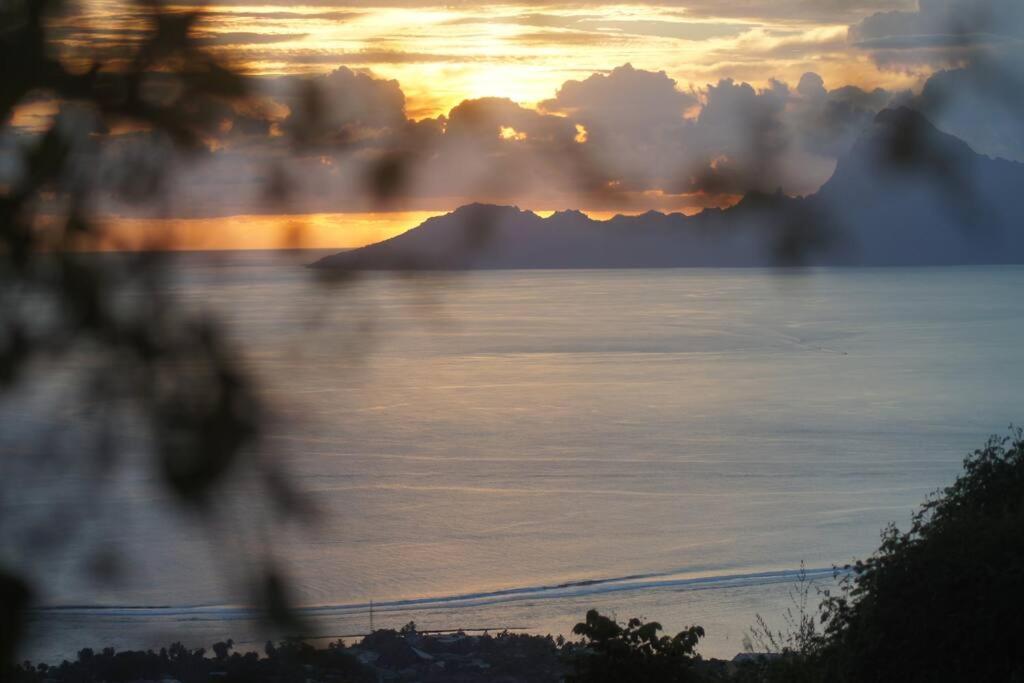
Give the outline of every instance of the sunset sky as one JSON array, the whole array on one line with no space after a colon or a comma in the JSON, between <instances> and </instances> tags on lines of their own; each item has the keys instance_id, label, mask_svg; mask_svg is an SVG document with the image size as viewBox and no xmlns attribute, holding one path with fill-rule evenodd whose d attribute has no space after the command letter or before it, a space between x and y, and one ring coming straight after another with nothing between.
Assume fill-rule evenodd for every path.
<instances>
[{"instance_id":1,"label":"sunset sky","mask_svg":"<svg viewBox=\"0 0 1024 683\"><path fill-rule=\"evenodd\" d=\"M681 0L674 4L524 3L491 4L470 0L444 5L425 0L391 2L322 0L308 5L211 2L195 33L211 50L257 78L261 105L235 109L201 161L183 168L159 217L190 220L175 228L182 234L207 234L183 240L192 247L271 246L281 231L264 213L305 216L307 246L356 246L399 232L428 216L474 200L510 203L541 211L577 207L597 216L654 209L692 212L729 204L751 189L806 194L817 190L876 111L888 106L921 104L926 84L965 97L936 115L938 124L988 154L1019 158L1022 141L973 113L980 103L1012 121L1016 102L1001 103L969 86L978 71L991 65L1019 66L1024 14L1017 0ZM62 57L68 59L119 44L140 28L125 2L93 0L80 15L59 21ZM320 139L321 149L289 154L277 141L295 120L297 83L308 76L324 92L330 129ZM416 148L401 199L381 207L368 199L363 179L374 158ZM298 191L286 208L269 209L259 202L269 162L282 163ZM26 131L53 116L57 107L41 98L21 107L14 123ZM147 215L121 225L127 239L161 225ZM129 145L136 132L113 133L110 147Z\"/></svg>"},{"instance_id":2,"label":"sunset sky","mask_svg":"<svg viewBox=\"0 0 1024 683\"><path fill-rule=\"evenodd\" d=\"M444 115L464 99L501 96L531 107L553 96L564 82L589 76L629 62L638 69L665 71L684 90L699 89L726 76L764 87L773 78L795 83L804 72L815 71L833 83L899 88L917 85L931 70L927 64L909 64L900 69L881 68L869 52L851 45L847 38L850 23L862 15L855 8L811 13L802 8L780 12L779 3L764 2L728 9L734 3L711 3L676 6L580 4L458 4L452 7L413 3L403 7L321 7L216 6L203 25L228 53L238 57L255 74L321 73L341 65L370 70L380 78L397 79L406 95L406 113L414 119Z\"/></svg>"}]
</instances>

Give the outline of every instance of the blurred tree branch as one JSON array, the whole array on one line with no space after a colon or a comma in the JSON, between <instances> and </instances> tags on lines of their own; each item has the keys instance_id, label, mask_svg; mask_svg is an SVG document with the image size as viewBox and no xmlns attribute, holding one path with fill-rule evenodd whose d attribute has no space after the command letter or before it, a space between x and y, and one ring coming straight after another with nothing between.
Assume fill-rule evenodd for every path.
<instances>
[{"instance_id":1,"label":"blurred tree branch","mask_svg":"<svg viewBox=\"0 0 1024 683\"><path fill-rule=\"evenodd\" d=\"M75 17L77 6L57 0L25 0L5 3L0 11L0 121L17 158L16 171L0 187L0 388L12 392L35 381L56 363L86 349L100 359L79 378L87 403L99 417L93 444L77 444L73 454L41 435L36 442L40 452L5 453L6 487L18 487L20 472L54 462L53 477L61 477L60 466L87 456L97 473L117 466L125 449L119 441L116 415L127 410L146 429L148 451L167 490L183 505L206 516L216 514L214 492L243 464L256 470L264 491L287 514L301 511L299 498L267 455L260 438L267 411L257 389L217 321L189 311L165 286L165 258L158 252L123 254L110 258L87 252L104 248L104 225L92 216L93 199L102 192L115 192L121 200L139 204L158 199L170 151L195 152L203 147L203 136L219 124L218 111L250 94L249 80L208 52L191 34L200 13L172 11L152 0L127 2L142 29L141 38L90 56L61 60L52 19L59 11ZM0 558L0 669L16 655L36 588L29 577L10 565L59 541L31 529L18 529L18 520L6 513L0 520L0 539L13 542L17 556ZM147 132L148 153L118 161L122 182L108 186L82 154L94 140L125 124ZM266 550L249 582L268 615L280 621L290 618L285 587ZM55 100L61 112L40 131L27 135L13 124L18 109L39 96ZM59 518L55 500L51 525ZM75 534L73 526L54 536ZM0 507L8 503L0 489Z\"/></svg>"}]
</instances>

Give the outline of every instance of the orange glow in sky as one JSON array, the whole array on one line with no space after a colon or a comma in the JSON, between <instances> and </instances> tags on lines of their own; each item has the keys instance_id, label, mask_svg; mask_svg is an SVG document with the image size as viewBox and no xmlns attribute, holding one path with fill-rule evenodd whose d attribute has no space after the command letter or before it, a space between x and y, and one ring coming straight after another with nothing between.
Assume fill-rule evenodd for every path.
<instances>
[{"instance_id":1,"label":"orange glow in sky","mask_svg":"<svg viewBox=\"0 0 1024 683\"><path fill-rule=\"evenodd\" d=\"M110 250L170 249L175 250L208 250L301 248L305 249L352 248L384 240L407 231L440 212L411 211L384 213L346 213L283 215L244 215L224 217L184 219L149 219L112 217L107 219L108 239L103 249Z\"/></svg>"},{"instance_id":2,"label":"orange glow in sky","mask_svg":"<svg viewBox=\"0 0 1024 683\"><path fill-rule=\"evenodd\" d=\"M428 0L393 0L386 6L325 0L307 6L269 0L254 5L215 0L202 5L195 36L226 61L270 85L269 105L276 108L275 126L286 119L290 109L273 92L274 76L330 74L340 67L397 82L396 124L367 125L367 140L389 125L400 131L413 127L406 118L445 132L459 103L486 97L504 98L558 122L573 113L544 107L568 83L625 66L675 81L667 87L691 106L677 118L695 122L713 85L725 78L770 91L777 79L793 90L806 72L816 72L830 88L849 86L894 92L918 88L936 67L907 64L893 69L849 41L850 27L873 12L916 7L917 0L875 0L853 3L753 0L731 3L714 0L683 0L675 5L596 3L432 3ZM106 248L144 248L159 243L183 249L356 247L391 237L460 204L467 196L464 186L444 187L437 176L475 176L467 169L493 158L477 141L450 153L451 166L431 167L424 183L432 188L388 213L373 213L366 202L344 201L338 187L354 186L356 174L334 157L296 167L296 177L314 200L294 207L294 215L262 215L227 191L260 183L256 146L240 136L211 142L208 175L192 175L193 191L184 205L196 216L239 213L230 217L161 219L110 218L112 238ZM651 161L670 167L675 149L653 143L630 159L636 148L607 143L616 131L569 120L569 147L578 147L579 159L562 158L566 163L603 164L617 172L604 182L635 200L575 205L557 190L510 201L539 212L578 207L596 218L648 210L695 212L706 206L725 206L742 196L734 189L690 188L684 170L669 178L645 167ZM137 19L122 0L84 0L77 18L53 20L68 31L56 54L70 64L106 41L115 41L137 29ZM496 126L493 136L503 144L542 151L551 128L530 128L531 119L520 116L521 124ZM830 175L836 159L814 154L792 157L789 170L802 169L797 194ZM53 103L34 101L16 111L14 125L28 131L41 129L57 112ZM623 125L632 132L665 128L662 119ZM526 169L525 181L537 177L537 166L507 166ZM495 166L500 181L516 174L505 167ZM481 170L478 196L491 191ZM239 181L222 192L217 179ZM192 11L197 5L171 6L173 10ZM715 143L729 147L728 133ZM694 159L717 158L698 151Z\"/></svg>"}]
</instances>

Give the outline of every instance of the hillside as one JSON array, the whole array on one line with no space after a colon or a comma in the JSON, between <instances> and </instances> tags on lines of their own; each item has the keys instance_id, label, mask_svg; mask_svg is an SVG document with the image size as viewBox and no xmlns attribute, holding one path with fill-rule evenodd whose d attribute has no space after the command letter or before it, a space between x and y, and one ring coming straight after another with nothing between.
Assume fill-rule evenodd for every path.
<instances>
[{"instance_id":1,"label":"hillside","mask_svg":"<svg viewBox=\"0 0 1024 683\"><path fill-rule=\"evenodd\" d=\"M976 154L963 141L939 131L919 114L908 109L882 111L845 157L841 158L832 177L816 194L803 198L750 193L728 210L710 209L693 216L655 212L596 221L577 211L558 212L545 219L516 207L472 204L436 218L392 239L322 259L313 266L360 269L425 269L723 267L790 265L950 265L1024 263L1024 207L1016 196L1024 187L1024 165Z\"/></svg>"}]
</instances>

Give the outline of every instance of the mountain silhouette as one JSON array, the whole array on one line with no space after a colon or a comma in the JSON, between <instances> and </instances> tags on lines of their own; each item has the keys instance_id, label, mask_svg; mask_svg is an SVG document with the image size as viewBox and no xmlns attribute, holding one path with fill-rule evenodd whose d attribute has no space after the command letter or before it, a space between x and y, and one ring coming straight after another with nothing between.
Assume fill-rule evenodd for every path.
<instances>
[{"instance_id":1,"label":"mountain silhouette","mask_svg":"<svg viewBox=\"0 0 1024 683\"><path fill-rule=\"evenodd\" d=\"M562 211L545 218L515 207L480 204L467 205L388 240L322 259L313 266L360 269L581 268L692 267L800 265L949 265L1024 263L1024 164L979 155L961 140L938 130L918 112L902 108L881 111L837 165L835 172L816 194L801 198L753 192L728 209L707 209L693 216L655 212L596 221L577 211Z\"/></svg>"}]
</instances>

